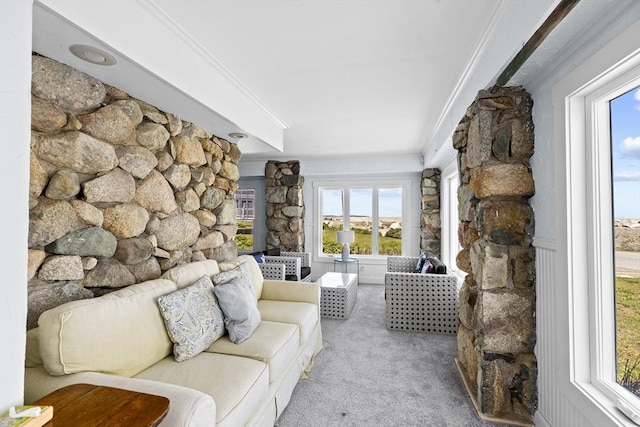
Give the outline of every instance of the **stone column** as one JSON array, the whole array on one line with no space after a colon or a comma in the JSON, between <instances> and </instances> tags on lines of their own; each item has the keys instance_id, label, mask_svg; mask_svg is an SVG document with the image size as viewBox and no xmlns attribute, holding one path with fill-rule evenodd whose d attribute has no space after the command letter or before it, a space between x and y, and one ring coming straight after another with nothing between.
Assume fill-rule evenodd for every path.
<instances>
[{"instance_id":1,"label":"stone column","mask_svg":"<svg viewBox=\"0 0 640 427\"><path fill-rule=\"evenodd\" d=\"M421 207L421 237L420 250L433 253L437 258L441 258L441 233L440 210L440 188L441 174L439 169L426 169L422 171L421 192L422 196Z\"/></svg>"},{"instance_id":2,"label":"stone column","mask_svg":"<svg viewBox=\"0 0 640 427\"><path fill-rule=\"evenodd\" d=\"M480 91L454 133L453 143L458 152L460 186L458 190L459 208L459 239L463 248L457 257L457 266L468 273L460 292L460 325L458 335L458 360L476 393L476 398L482 412L488 415L508 420L531 422L537 406L535 343L535 254L532 244L534 228L534 213L527 200L534 194L534 183L529 161L534 149L534 128L531 114L532 100L522 87L509 87Z\"/></svg>"},{"instance_id":3,"label":"stone column","mask_svg":"<svg viewBox=\"0 0 640 427\"><path fill-rule=\"evenodd\" d=\"M304 231L304 217L305 209L302 190L305 178L300 175L300 166L299 161L292 160L286 162L268 161L265 167L265 186L267 225L267 248L279 247L284 251L304 251L305 238Z\"/></svg>"}]
</instances>

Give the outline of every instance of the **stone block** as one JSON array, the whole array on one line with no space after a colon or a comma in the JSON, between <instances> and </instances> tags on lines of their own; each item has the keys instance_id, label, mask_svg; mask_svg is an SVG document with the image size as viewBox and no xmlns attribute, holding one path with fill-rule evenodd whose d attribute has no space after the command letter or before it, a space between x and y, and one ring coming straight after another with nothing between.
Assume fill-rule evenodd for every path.
<instances>
[{"instance_id":1,"label":"stone block","mask_svg":"<svg viewBox=\"0 0 640 427\"><path fill-rule=\"evenodd\" d=\"M520 289L534 289L536 276L535 265L535 249L531 247L511 246L509 249L509 255L511 266L511 274L513 286Z\"/></svg>"},{"instance_id":2,"label":"stone block","mask_svg":"<svg viewBox=\"0 0 640 427\"><path fill-rule=\"evenodd\" d=\"M126 267L116 260L112 258L108 259L99 260L97 266L86 274L82 283L84 287L91 288L121 288L134 284L136 279L133 275Z\"/></svg>"},{"instance_id":3,"label":"stone block","mask_svg":"<svg viewBox=\"0 0 640 427\"><path fill-rule=\"evenodd\" d=\"M459 251L456 257L456 264L459 269L467 273L472 273L473 270L470 258L470 249L463 249Z\"/></svg>"},{"instance_id":4,"label":"stone block","mask_svg":"<svg viewBox=\"0 0 640 427\"><path fill-rule=\"evenodd\" d=\"M120 168L116 168L108 173L86 182L82 185L85 201L89 203L110 202L128 203L133 199L136 193L136 185L134 177L128 172Z\"/></svg>"},{"instance_id":5,"label":"stone block","mask_svg":"<svg viewBox=\"0 0 640 427\"><path fill-rule=\"evenodd\" d=\"M484 290L499 288L505 288L510 285L510 267L508 250L508 246L494 244L481 239L475 242L471 247L470 257L474 279L481 287Z\"/></svg>"},{"instance_id":6,"label":"stone block","mask_svg":"<svg viewBox=\"0 0 640 427\"><path fill-rule=\"evenodd\" d=\"M472 244L480 238L478 232L472 224L471 222L465 221L460 221L458 227L458 240L460 244L463 248L470 248Z\"/></svg>"},{"instance_id":7,"label":"stone block","mask_svg":"<svg viewBox=\"0 0 640 427\"><path fill-rule=\"evenodd\" d=\"M62 255L68 255L91 256L106 258L114 256L117 246L117 240L113 234L100 227L88 227L67 234L46 246L46 250L50 253Z\"/></svg>"},{"instance_id":8,"label":"stone block","mask_svg":"<svg viewBox=\"0 0 640 427\"><path fill-rule=\"evenodd\" d=\"M505 361L498 359L483 362L481 368L482 373L481 378L479 404L482 412L489 415L497 416L509 411L510 407L510 398L508 389L505 386L505 381L502 368Z\"/></svg>"},{"instance_id":9,"label":"stone block","mask_svg":"<svg viewBox=\"0 0 640 427\"><path fill-rule=\"evenodd\" d=\"M482 347L484 352L503 354L531 353L535 344L535 323L534 319L535 305L535 299L532 293L524 292L485 292L479 293L479 301L481 312L481 321L478 326L482 331Z\"/></svg>"},{"instance_id":10,"label":"stone block","mask_svg":"<svg viewBox=\"0 0 640 427\"><path fill-rule=\"evenodd\" d=\"M492 152L493 130L493 115L492 111L480 110L471 120L468 136L467 151L467 160L470 168L475 168L490 160Z\"/></svg>"},{"instance_id":11,"label":"stone block","mask_svg":"<svg viewBox=\"0 0 640 427\"><path fill-rule=\"evenodd\" d=\"M431 209L439 209L440 207L440 199L439 195L436 193L431 195L427 194L424 194L421 201L421 208L422 210Z\"/></svg>"},{"instance_id":12,"label":"stone block","mask_svg":"<svg viewBox=\"0 0 640 427\"><path fill-rule=\"evenodd\" d=\"M481 201L478 205L477 212L480 235L485 239L490 242L502 245L520 245L522 246L531 244L533 236L533 221L534 215L533 210L528 204L515 201L502 201L490 199L486 199Z\"/></svg>"},{"instance_id":13,"label":"stone block","mask_svg":"<svg viewBox=\"0 0 640 427\"><path fill-rule=\"evenodd\" d=\"M58 255L47 257L40 268L38 274L38 279L48 281L57 281L80 280L84 279L84 272L81 257L76 255Z\"/></svg>"},{"instance_id":14,"label":"stone block","mask_svg":"<svg viewBox=\"0 0 640 427\"><path fill-rule=\"evenodd\" d=\"M66 201L55 201L44 198L40 198L37 205L29 213L29 225L28 248L41 248L54 241L66 234L82 228L86 226L77 216L71 204Z\"/></svg>"},{"instance_id":15,"label":"stone block","mask_svg":"<svg viewBox=\"0 0 640 427\"><path fill-rule=\"evenodd\" d=\"M43 250L32 249L28 249L28 271L27 280L30 281L35 275L38 269L48 254Z\"/></svg>"},{"instance_id":16,"label":"stone block","mask_svg":"<svg viewBox=\"0 0 640 427\"><path fill-rule=\"evenodd\" d=\"M467 376L474 384L476 380L478 371L478 356L475 342L476 340L474 330L465 327L464 325L460 324L457 335L457 344L458 352L457 350L458 359L465 369Z\"/></svg>"},{"instance_id":17,"label":"stone block","mask_svg":"<svg viewBox=\"0 0 640 427\"><path fill-rule=\"evenodd\" d=\"M471 169L471 181L470 185L476 197L480 199L497 196L530 197L535 193L534 181L532 173L528 166L521 164L509 164L494 163L476 167Z\"/></svg>"},{"instance_id":18,"label":"stone block","mask_svg":"<svg viewBox=\"0 0 640 427\"><path fill-rule=\"evenodd\" d=\"M152 243L147 238L129 238L127 239L120 239L117 244L117 248L114 255L117 260L126 265L137 264L149 259L153 254L154 248Z\"/></svg>"},{"instance_id":19,"label":"stone block","mask_svg":"<svg viewBox=\"0 0 640 427\"><path fill-rule=\"evenodd\" d=\"M26 330L38 327L38 319L43 312L62 304L72 301L82 299L93 298L95 294L76 283L70 282L45 283L35 280L29 282L27 304L28 302L27 321Z\"/></svg>"},{"instance_id":20,"label":"stone block","mask_svg":"<svg viewBox=\"0 0 640 427\"><path fill-rule=\"evenodd\" d=\"M69 66L43 56L32 55L32 69L31 86L32 94L41 99L51 101L65 111L75 113L75 114L96 109L103 101L106 95L106 90L101 81Z\"/></svg>"},{"instance_id":21,"label":"stone block","mask_svg":"<svg viewBox=\"0 0 640 427\"><path fill-rule=\"evenodd\" d=\"M471 186L467 185L460 185L457 190L458 206L458 219L461 221L472 222L475 218L475 209L477 202L474 192Z\"/></svg>"},{"instance_id":22,"label":"stone block","mask_svg":"<svg viewBox=\"0 0 640 427\"><path fill-rule=\"evenodd\" d=\"M288 188L284 186L278 186L274 187L267 187L265 193L266 203L286 203L287 197Z\"/></svg>"},{"instance_id":23,"label":"stone block","mask_svg":"<svg viewBox=\"0 0 640 427\"><path fill-rule=\"evenodd\" d=\"M301 187L292 187L287 190L286 204L287 203L292 206L299 206L303 207L304 205L303 196L303 192Z\"/></svg>"},{"instance_id":24,"label":"stone block","mask_svg":"<svg viewBox=\"0 0 640 427\"><path fill-rule=\"evenodd\" d=\"M78 116L77 118L82 124L82 131L100 140L114 144L130 144L136 140L136 130L129 118L122 109L114 105L107 105L87 115Z\"/></svg>"},{"instance_id":25,"label":"stone block","mask_svg":"<svg viewBox=\"0 0 640 427\"><path fill-rule=\"evenodd\" d=\"M476 326L476 315L475 310L478 296L477 285L474 281L472 275L467 275L459 292L459 318L461 323L469 330L475 330Z\"/></svg>"},{"instance_id":26,"label":"stone block","mask_svg":"<svg viewBox=\"0 0 640 427\"><path fill-rule=\"evenodd\" d=\"M103 210L104 218L103 228L119 238L126 238L135 237L141 234L145 231L147 223L149 219L149 213L142 207L132 203L127 204L119 204Z\"/></svg>"},{"instance_id":27,"label":"stone block","mask_svg":"<svg viewBox=\"0 0 640 427\"><path fill-rule=\"evenodd\" d=\"M525 160L530 158L534 153L534 125L530 116L525 118L510 120L511 130L511 156L516 159Z\"/></svg>"},{"instance_id":28,"label":"stone block","mask_svg":"<svg viewBox=\"0 0 640 427\"><path fill-rule=\"evenodd\" d=\"M63 128L67 122L67 118L65 112L59 107L51 102L40 99L32 95L31 100L31 128L39 132L52 132Z\"/></svg>"}]
</instances>

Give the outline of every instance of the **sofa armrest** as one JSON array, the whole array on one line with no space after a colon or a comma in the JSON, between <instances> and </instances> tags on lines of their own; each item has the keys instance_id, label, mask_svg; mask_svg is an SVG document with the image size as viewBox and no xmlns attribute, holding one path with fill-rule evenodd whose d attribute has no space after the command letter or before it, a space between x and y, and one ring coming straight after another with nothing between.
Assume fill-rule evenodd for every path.
<instances>
[{"instance_id":1,"label":"sofa armrest","mask_svg":"<svg viewBox=\"0 0 640 427\"><path fill-rule=\"evenodd\" d=\"M25 368L25 392L24 401L28 404L56 390L71 384L85 383L112 387L167 397L170 402L168 413L159 425L165 427L179 426L200 427L211 426L215 424L216 416L216 405L212 397L197 390L168 383L135 378L122 377L94 372L88 372L59 376L51 376L41 367Z\"/></svg>"},{"instance_id":2,"label":"sofa armrest","mask_svg":"<svg viewBox=\"0 0 640 427\"><path fill-rule=\"evenodd\" d=\"M261 298L267 300L302 302L311 303L320 306L320 287L317 283L301 282L268 280L264 280Z\"/></svg>"}]
</instances>

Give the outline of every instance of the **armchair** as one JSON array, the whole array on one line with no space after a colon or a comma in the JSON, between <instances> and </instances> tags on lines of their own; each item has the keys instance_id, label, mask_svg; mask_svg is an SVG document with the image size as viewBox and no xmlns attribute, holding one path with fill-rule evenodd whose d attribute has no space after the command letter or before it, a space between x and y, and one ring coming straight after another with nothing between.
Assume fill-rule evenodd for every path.
<instances>
[{"instance_id":1,"label":"armchair","mask_svg":"<svg viewBox=\"0 0 640 427\"><path fill-rule=\"evenodd\" d=\"M420 332L432 332L450 334L456 334L458 327L458 285L456 276L448 274L415 273L418 257L397 257L389 256L387 260L387 271L385 275L385 286L386 308L385 322L387 329Z\"/></svg>"},{"instance_id":2,"label":"armchair","mask_svg":"<svg viewBox=\"0 0 640 427\"><path fill-rule=\"evenodd\" d=\"M273 263L285 264L285 270L286 280L309 282L311 281L310 270L310 258L309 253L303 252L297 252L281 251L279 255L264 255L264 259L266 264Z\"/></svg>"},{"instance_id":3,"label":"armchair","mask_svg":"<svg viewBox=\"0 0 640 427\"><path fill-rule=\"evenodd\" d=\"M263 275L264 279L273 280L280 280L285 281L285 264L269 263L264 263L259 263L258 265Z\"/></svg>"}]
</instances>

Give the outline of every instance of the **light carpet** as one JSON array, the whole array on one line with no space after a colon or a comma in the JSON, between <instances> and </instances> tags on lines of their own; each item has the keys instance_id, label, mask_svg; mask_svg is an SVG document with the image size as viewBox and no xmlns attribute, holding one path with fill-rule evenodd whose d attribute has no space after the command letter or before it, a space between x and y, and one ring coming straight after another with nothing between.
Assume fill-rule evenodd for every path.
<instances>
[{"instance_id":1,"label":"light carpet","mask_svg":"<svg viewBox=\"0 0 640 427\"><path fill-rule=\"evenodd\" d=\"M477 427L497 425L479 419L457 373L454 362L457 351L456 336L386 330L385 325L384 286L360 284L356 306L348 320L322 319L324 348L317 356L309 378L300 380L286 409L277 422L277 427L326 426L409 426L432 427Z\"/></svg>"}]
</instances>

